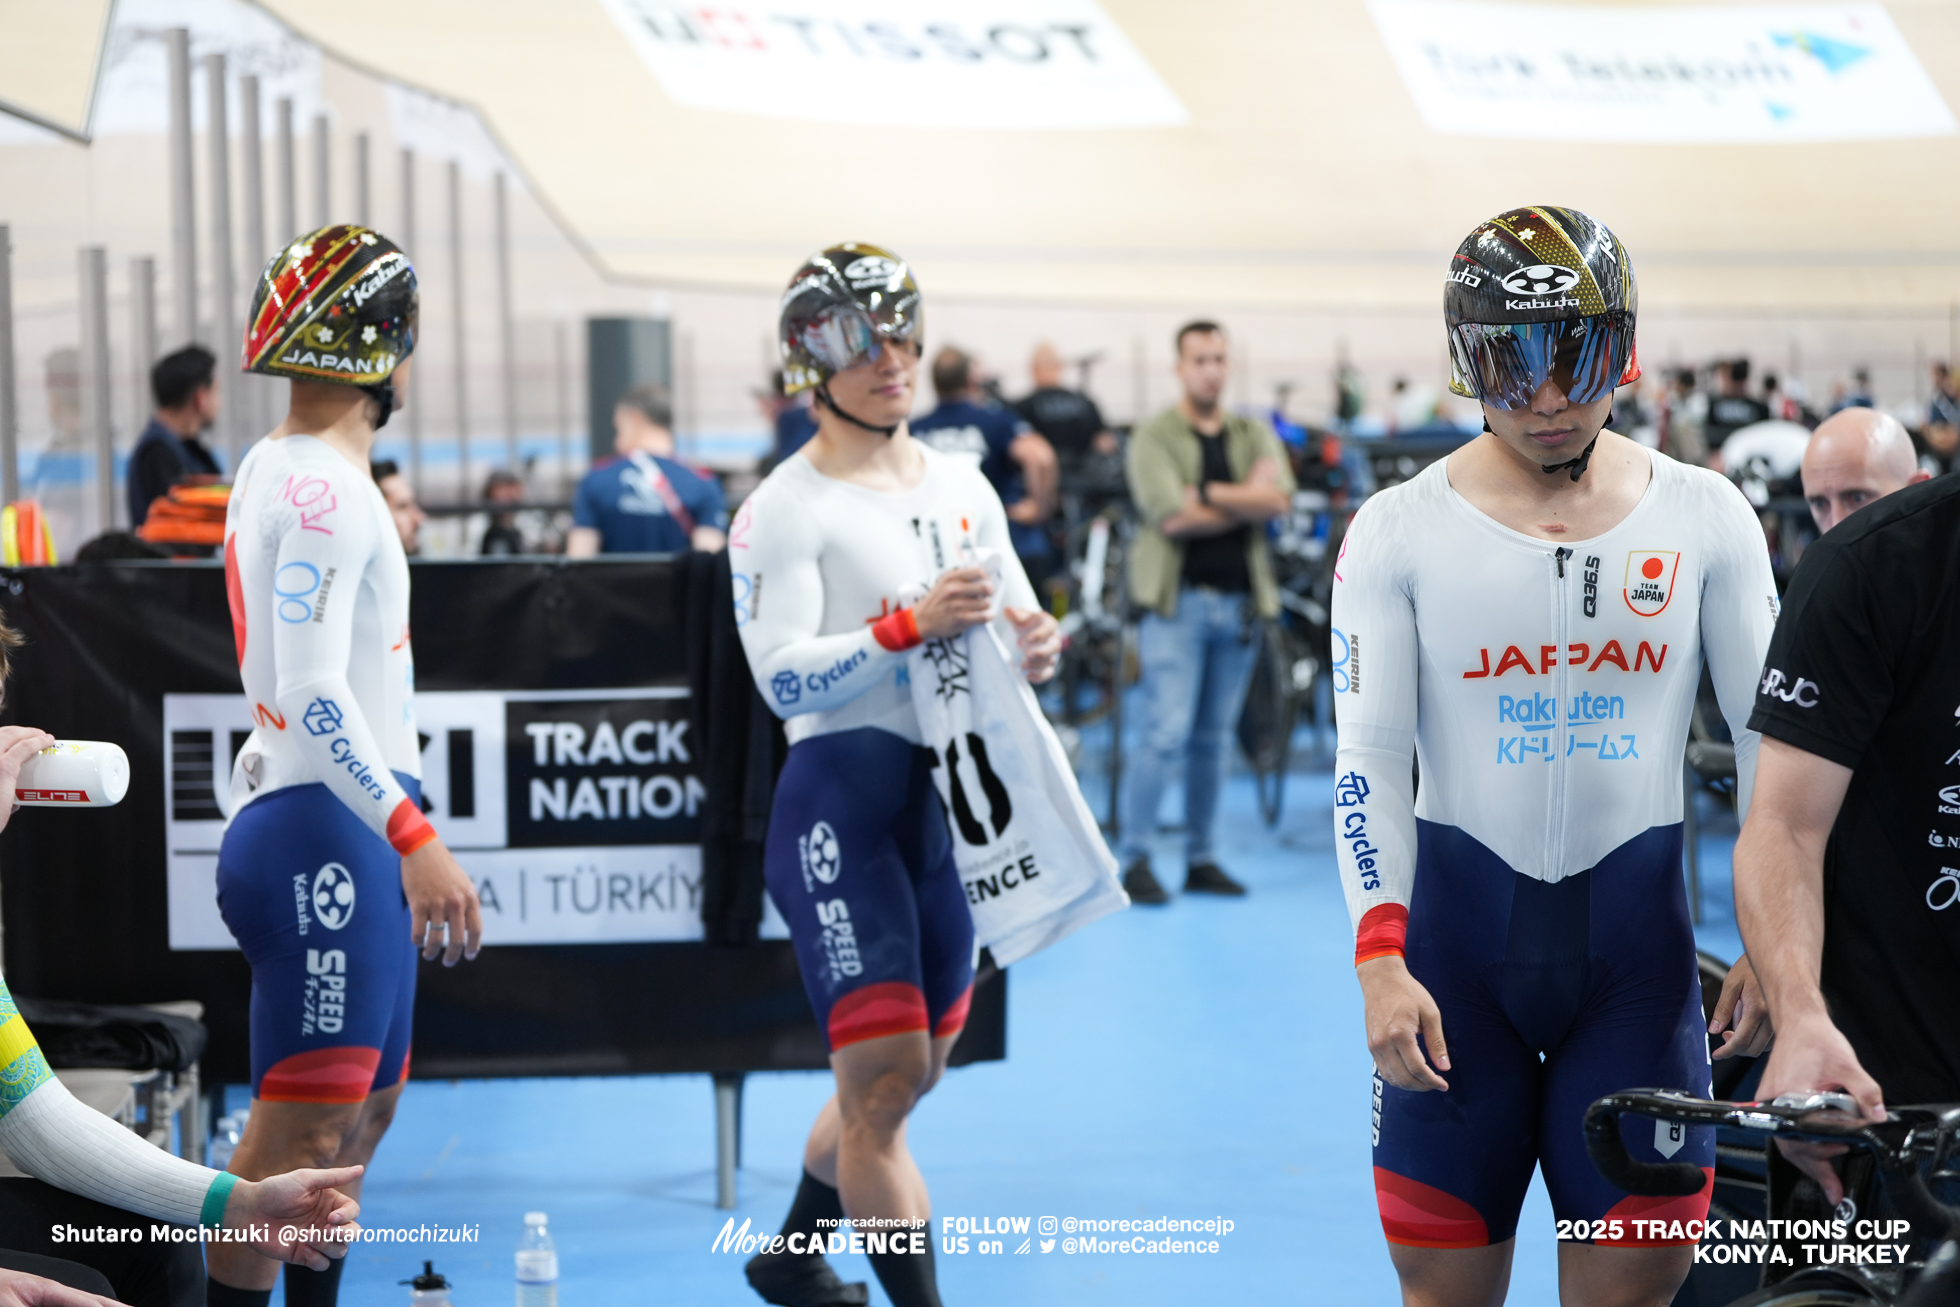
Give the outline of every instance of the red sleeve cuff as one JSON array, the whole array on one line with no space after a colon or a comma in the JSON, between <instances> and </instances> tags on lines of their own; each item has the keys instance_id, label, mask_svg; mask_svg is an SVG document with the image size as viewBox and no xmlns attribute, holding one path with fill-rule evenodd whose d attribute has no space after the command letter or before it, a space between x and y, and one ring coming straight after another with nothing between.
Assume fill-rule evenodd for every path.
<instances>
[{"instance_id":1,"label":"red sleeve cuff","mask_svg":"<svg viewBox=\"0 0 1960 1307\"><path fill-rule=\"evenodd\" d=\"M388 820L386 833L388 841L398 854L407 856L437 838L436 831L412 800L404 797Z\"/></svg>"},{"instance_id":2,"label":"red sleeve cuff","mask_svg":"<svg viewBox=\"0 0 1960 1307\"><path fill-rule=\"evenodd\" d=\"M1403 956L1408 914L1408 910L1403 904L1383 903L1371 908L1364 913L1357 932L1355 962L1357 966L1363 962L1387 955Z\"/></svg>"},{"instance_id":3,"label":"red sleeve cuff","mask_svg":"<svg viewBox=\"0 0 1960 1307\"><path fill-rule=\"evenodd\" d=\"M879 644L888 651L898 652L910 649L923 643L911 607L898 609L872 624L872 633Z\"/></svg>"}]
</instances>

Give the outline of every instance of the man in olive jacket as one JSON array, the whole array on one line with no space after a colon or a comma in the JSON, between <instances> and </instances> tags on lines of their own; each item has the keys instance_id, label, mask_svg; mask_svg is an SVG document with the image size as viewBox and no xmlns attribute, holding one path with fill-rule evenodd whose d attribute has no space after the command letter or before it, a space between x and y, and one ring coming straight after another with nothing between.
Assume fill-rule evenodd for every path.
<instances>
[{"instance_id":1,"label":"man in olive jacket","mask_svg":"<svg viewBox=\"0 0 1960 1307\"><path fill-rule=\"evenodd\" d=\"M1278 599L1265 523L1289 510L1294 484L1282 445L1266 424L1226 412L1220 405L1228 370L1227 336L1215 322L1185 324L1176 337L1181 400L1137 428L1130 439L1125 470L1141 522L1129 571L1132 597L1141 610L1140 658L1146 706L1144 745L1131 759L1122 812L1124 884L1134 903L1157 905L1169 899L1150 867L1150 848L1163 790L1181 755L1185 759L1186 891L1242 896L1245 888L1218 867L1211 850L1211 831L1228 748L1255 660L1257 619L1277 617Z\"/></svg>"}]
</instances>

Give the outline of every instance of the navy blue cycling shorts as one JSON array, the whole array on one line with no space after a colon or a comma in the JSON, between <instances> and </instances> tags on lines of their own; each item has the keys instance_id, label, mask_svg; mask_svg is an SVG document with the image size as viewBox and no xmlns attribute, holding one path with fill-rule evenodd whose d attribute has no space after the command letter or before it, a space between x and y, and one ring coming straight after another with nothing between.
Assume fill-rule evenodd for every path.
<instances>
[{"instance_id":1,"label":"navy blue cycling shorts","mask_svg":"<svg viewBox=\"0 0 1960 1307\"><path fill-rule=\"evenodd\" d=\"M1375 1180L1384 1231L1393 1244L1445 1248L1482 1246L1512 1239L1535 1164L1542 1169L1562 1235L1613 1246L1659 1246L1696 1240L1656 1238L1633 1222L1705 1219L1712 1187L1715 1131L1624 1117L1621 1132L1634 1160L1693 1162L1709 1177L1700 1194L1674 1199L1630 1197L1601 1178L1584 1149L1583 1113L1600 1095L1630 1088L1667 1088L1707 1097L1711 1066L1695 949L1681 872L1682 828L1678 824L1647 830L1586 871L1552 885L1517 873L1483 845L1457 828L1419 821L1417 865L1405 946L1408 968L1438 1004L1451 1064L1448 1091L1402 1091L1375 1077Z\"/></svg>"},{"instance_id":2,"label":"navy blue cycling shorts","mask_svg":"<svg viewBox=\"0 0 1960 1307\"><path fill-rule=\"evenodd\" d=\"M935 1037L957 1034L965 1022L973 982L974 931L943 808L931 778L932 754L886 730L868 727L810 737L792 746L777 784L765 852L765 874L770 895L790 929L808 996L832 1051L859 1041L914 1031L928 1031Z\"/></svg>"},{"instance_id":3,"label":"navy blue cycling shorts","mask_svg":"<svg viewBox=\"0 0 1960 1307\"><path fill-rule=\"evenodd\" d=\"M319 782L280 789L248 803L233 819L222 840L217 877L220 911L253 970L250 1018L252 1091L262 1101L354 1104L407 1078L417 961L398 853ZM398 771L395 776L419 807L420 784Z\"/></svg>"}]
</instances>

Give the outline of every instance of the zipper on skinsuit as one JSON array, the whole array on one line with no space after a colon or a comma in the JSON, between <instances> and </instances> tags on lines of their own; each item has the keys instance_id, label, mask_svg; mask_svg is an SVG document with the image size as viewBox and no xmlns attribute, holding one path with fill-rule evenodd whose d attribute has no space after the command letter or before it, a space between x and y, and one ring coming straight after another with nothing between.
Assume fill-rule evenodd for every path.
<instances>
[{"instance_id":1,"label":"zipper on skinsuit","mask_svg":"<svg viewBox=\"0 0 1960 1307\"><path fill-rule=\"evenodd\" d=\"M1545 880L1549 883L1557 880L1564 866L1568 768L1563 765L1567 746L1567 704L1569 700L1569 618L1570 610L1565 563L1575 553L1571 548L1555 548L1554 611L1557 670L1555 685L1553 778L1546 857Z\"/></svg>"}]
</instances>

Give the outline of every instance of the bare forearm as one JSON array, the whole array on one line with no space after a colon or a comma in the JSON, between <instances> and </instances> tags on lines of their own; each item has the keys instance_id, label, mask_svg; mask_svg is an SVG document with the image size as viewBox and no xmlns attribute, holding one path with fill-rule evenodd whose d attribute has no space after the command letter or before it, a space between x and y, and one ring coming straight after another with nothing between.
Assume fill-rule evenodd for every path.
<instances>
[{"instance_id":1,"label":"bare forearm","mask_svg":"<svg viewBox=\"0 0 1960 1307\"><path fill-rule=\"evenodd\" d=\"M1741 833L1734 853L1734 885L1738 922L1751 961L1761 983L1773 1019L1781 1027L1824 1012L1820 981L1824 926L1822 894L1822 844L1805 838L1787 824L1757 813Z\"/></svg>"},{"instance_id":2,"label":"bare forearm","mask_svg":"<svg viewBox=\"0 0 1960 1307\"><path fill-rule=\"evenodd\" d=\"M1159 526L1165 535L1175 539L1214 536L1236 529L1245 524L1241 520L1217 508L1200 503L1187 506L1161 520Z\"/></svg>"},{"instance_id":3,"label":"bare forearm","mask_svg":"<svg viewBox=\"0 0 1960 1307\"><path fill-rule=\"evenodd\" d=\"M1258 484L1212 482L1206 487L1208 503L1232 518L1234 523L1263 522L1284 513L1288 509L1287 497L1275 486Z\"/></svg>"}]
</instances>

